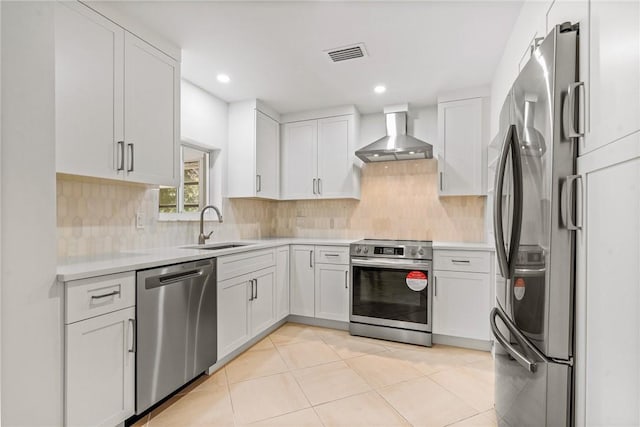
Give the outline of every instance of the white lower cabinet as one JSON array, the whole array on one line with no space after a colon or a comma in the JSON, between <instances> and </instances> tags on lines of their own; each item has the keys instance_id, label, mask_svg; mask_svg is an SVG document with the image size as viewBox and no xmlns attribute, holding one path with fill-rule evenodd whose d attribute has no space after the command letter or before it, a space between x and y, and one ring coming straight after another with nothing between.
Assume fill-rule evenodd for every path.
<instances>
[{"instance_id":1,"label":"white lower cabinet","mask_svg":"<svg viewBox=\"0 0 640 427\"><path fill-rule=\"evenodd\" d=\"M315 270L315 317L320 318L347 322L349 319L349 265L317 264Z\"/></svg>"},{"instance_id":2,"label":"white lower cabinet","mask_svg":"<svg viewBox=\"0 0 640 427\"><path fill-rule=\"evenodd\" d=\"M276 273L276 267L272 266L258 271L229 279L218 283L218 359L224 357L256 335L276 322L274 293Z\"/></svg>"},{"instance_id":3,"label":"white lower cabinet","mask_svg":"<svg viewBox=\"0 0 640 427\"><path fill-rule=\"evenodd\" d=\"M434 273L433 314L432 321L434 334L452 337L488 341L492 340L489 324L489 314L493 305L494 294L493 290L494 274L492 266L493 258L491 251L476 250L448 249L436 249L434 253Z\"/></svg>"},{"instance_id":4,"label":"white lower cabinet","mask_svg":"<svg viewBox=\"0 0 640 427\"><path fill-rule=\"evenodd\" d=\"M329 246L291 245L290 308L291 314L329 320L348 321L349 307L349 282L348 247Z\"/></svg>"},{"instance_id":5,"label":"white lower cabinet","mask_svg":"<svg viewBox=\"0 0 640 427\"><path fill-rule=\"evenodd\" d=\"M289 259L290 253L289 246L284 246L276 249L276 284L275 288L276 310L276 319L280 320L289 315L290 309L289 299L290 297L289 273L290 265Z\"/></svg>"},{"instance_id":6,"label":"white lower cabinet","mask_svg":"<svg viewBox=\"0 0 640 427\"><path fill-rule=\"evenodd\" d=\"M315 276L314 271L314 256L315 246L301 245L291 245L291 252L290 292L290 310L291 314L311 317L315 316L315 305L314 300L315 296L314 285Z\"/></svg>"},{"instance_id":7,"label":"white lower cabinet","mask_svg":"<svg viewBox=\"0 0 640 427\"><path fill-rule=\"evenodd\" d=\"M445 271L434 271L435 279L433 310L433 333L444 335L490 341L489 316L491 308L489 275L484 273L476 273Z\"/></svg>"},{"instance_id":8,"label":"white lower cabinet","mask_svg":"<svg viewBox=\"0 0 640 427\"><path fill-rule=\"evenodd\" d=\"M117 425L134 414L135 344L135 308L131 307L77 322L65 326L65 426L76 426L101 425L108 426Z\"/></svg>"}]
</instances>

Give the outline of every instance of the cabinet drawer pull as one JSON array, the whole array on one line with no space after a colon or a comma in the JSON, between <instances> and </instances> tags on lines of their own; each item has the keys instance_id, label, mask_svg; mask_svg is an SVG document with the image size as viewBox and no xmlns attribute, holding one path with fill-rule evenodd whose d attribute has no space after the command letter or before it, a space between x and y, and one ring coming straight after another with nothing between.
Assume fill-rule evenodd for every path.
<instances>
[{"instance_id":1,"label":"cabinet drawer pull","mask_svg":"<svg viewBox=\"0 0 640 427\"><path fill-rule=\"evenodd\" d=\"M470 260L460 260L452 259L451 261L454 263L462 263L469 264L470 262Z\"/></svg>"},{"instance_id":2,"label":"cabinet drawer pull","mask_svg":"<svg viewBox=\"0 0 640 427\"><path fill-rule=\"evenodd\" d=\"M91 297L92 301L94 299L100 299L109 297L117 295L120 295L120 291L112 291L112 292L100 295L92 295Z\"/></svg>"},{"instance_id":3,"label":"cabinet drawer pull","mask_svg":"<svg viewBox=\"0 0 640 427\"><path fill-rule=\"evenodd\" d=\"M326 257L338 257L341 255L337 254L325 254Z\"/></svg>"}]
</instances>

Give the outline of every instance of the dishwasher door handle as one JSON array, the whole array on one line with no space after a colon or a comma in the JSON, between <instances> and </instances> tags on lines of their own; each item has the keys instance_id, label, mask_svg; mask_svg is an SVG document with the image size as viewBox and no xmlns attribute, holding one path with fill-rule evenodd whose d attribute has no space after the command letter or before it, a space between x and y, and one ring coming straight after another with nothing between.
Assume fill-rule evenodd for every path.
<instances>
[{"instance_id":1,"label":"dishwasher door handle","mask_svg":"<svg viewBox=\"0 0 640 427\"><path fill-rule=\"evenodd\" d=\"M165 275L158 278L158 284L154 284L146 285L147 289L150 289L154 287L165 286L171 284L180 282L194 278L200 277L204 274L203 270L191 270L185 272L170 274Z\"/></svg>"}]
</instances>

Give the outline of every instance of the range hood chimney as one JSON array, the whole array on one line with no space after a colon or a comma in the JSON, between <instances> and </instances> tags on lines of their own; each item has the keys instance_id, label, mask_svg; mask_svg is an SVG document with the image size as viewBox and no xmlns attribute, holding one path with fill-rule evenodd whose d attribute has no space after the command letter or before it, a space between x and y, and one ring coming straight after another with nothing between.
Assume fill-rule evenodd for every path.
<instances>
[{"instance_id":1,"label":"range hood chimney","mask_svg":"<svg viewBox=\"0 0 640 427\"><path fill-rule=\"evenodd\" d=\"M365 162L377 162L403 160L424 159L428 159L433 158L433 149L432 145L407 134L407 118L408 104L398 106L384 108L386 124L386 136L377 140L370 144L355 152L356 156Z\"/></svg>"}]
</instances>

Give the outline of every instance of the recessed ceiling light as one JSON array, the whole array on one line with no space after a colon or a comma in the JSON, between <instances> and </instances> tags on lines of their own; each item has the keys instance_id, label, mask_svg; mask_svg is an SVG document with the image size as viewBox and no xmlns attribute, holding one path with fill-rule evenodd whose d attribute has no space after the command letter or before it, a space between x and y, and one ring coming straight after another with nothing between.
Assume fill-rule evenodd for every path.
<instances>
[{"instance_id":1,"label":"recessed ceiling light","mask_svg":"<svg viewBox=\"0 0 640 427\"><path fill-rule=\"evenodd\" d=\"M374 92L378 94L381 94L385 92L386 91L386 87L383 85L378 85L374 87Z\"/></svg>"},{"instance_id":2,"label":"recessed ceiling light","mask_svg":"<svg viewBox=\"0 0 640 427\"><path fill-rule=\"evenodd\" d=\"M412 155L416 153L414 151L410 151L409 154Z\"/></svg>"},{"instance_id":3,"label":"recessed ceiling light","mask_svg":"<svg viewBox=\"0 0 640 427\"><path fill-rule=\"evenodd\" d=\"M217 80L222 83L228 83L230 82L230 78L228 75L224 74L218 74L217 76Z\"/></svg>"}]
</instances>

